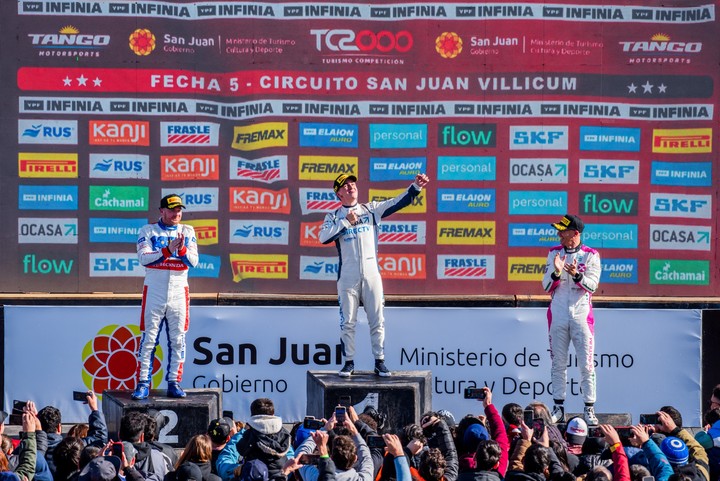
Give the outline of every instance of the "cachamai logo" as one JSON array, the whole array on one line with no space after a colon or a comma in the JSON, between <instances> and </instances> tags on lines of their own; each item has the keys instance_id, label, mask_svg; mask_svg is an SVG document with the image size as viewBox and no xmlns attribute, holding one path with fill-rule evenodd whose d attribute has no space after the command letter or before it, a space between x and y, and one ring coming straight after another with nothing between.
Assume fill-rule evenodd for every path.
<instances>
[{"instance_id":1,"label":"cachamai logo","mask_svg":"<svg viewBox=\"0 0 720 481\"><path fill-rule=\"evenodd\" d=\"M28 35L34 48L38 51L39 56L44 57L80 57L87 58L100 56L100 50L106 47L110 44L110 35L96 34L81 34L77 28L71 25L68 25L61 28L58 33L29 33Z\"/></svg>"}]
</instances>

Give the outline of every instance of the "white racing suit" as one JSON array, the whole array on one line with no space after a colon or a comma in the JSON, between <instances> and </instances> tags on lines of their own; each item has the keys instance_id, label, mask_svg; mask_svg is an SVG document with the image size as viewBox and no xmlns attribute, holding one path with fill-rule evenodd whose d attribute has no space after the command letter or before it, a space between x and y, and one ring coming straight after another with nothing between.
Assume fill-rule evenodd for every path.
<instances>
[{"instance_id":1,"label":"white racing suit","mask_svg":"<svg viewBox=\"0 0 720 481\"><path fill-rule=\"evenodd\" d=\"M374 359L384 359L384 300L382 280L378 264L378 223L384 218L411 204L414 197L418 195L421 189L413 183L407 190L396 197L385 201L344 206L326 215L319 235L320 241L324 244L335 242L339 257L339 269L337 285L340 311L341 342L346 362L354 360L355 350L355 331L358 307L361 300L368 320ZM358 221L354 226L345 217L351 211L357 215Z\"/></svg>"},{"instance_id":2,"label":"white racing suit","mask_svg":"<svg viewBox=\"0 0 720 481\"><path fill-rule=\"evenodd\" d=\"M594 366L594 319L591 298L598 286L601 273L601 263L598 251L583 245L568 251L562 245L551 248L547 258L547 268L543 278L543 288L553 296L547 313L552 367L551 371L553 399L564 400L566 396L568 350L571 339L575 349L581 376L581 386L584 402L588 404L596 401L596 382ZM578 283L568 273L562 270L559 278L555 277L554 257L559 252L561 256L567 255L564 263L571 264L577 259L577 269L582 275Z\"/></svg>"},{"instance_id":3,"label":"white racing suit","mask_svg":"<svg viewBox=\"0 0 720 481\"><path fill-rule=\"evenodd\" d=\"M159 341L159 331L165 322L168 342L166 381L179 383L182 379L183 365L185 357L185 335L189 326L189 291L187 279L189 267L194 267L198 261L197 243L194 228L188 225L167 226L160 221L157 223L145 225L140 231L137 243L137 252L140 262L146 269L142 301L140 325L142 335L138 351L138 382L150 382L155 349ZM171 253L168 248L169 243L176 238L178 233L185 234L185 245L175 253Z\"/></svg>"}]
</instances>

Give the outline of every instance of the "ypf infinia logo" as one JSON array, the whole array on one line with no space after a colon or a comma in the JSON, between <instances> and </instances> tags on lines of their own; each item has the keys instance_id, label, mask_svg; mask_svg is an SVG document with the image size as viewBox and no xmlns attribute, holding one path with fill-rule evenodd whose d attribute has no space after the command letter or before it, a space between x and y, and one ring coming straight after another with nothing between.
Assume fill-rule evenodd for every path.
<instances>
[{"instance_id":1,"label":"ypf infinia logo","mask_svg":"<svg viewBox=\"0 0 720 481\"><path fill-rule=\"evenodd\" d=\"M356 31L349 29L313 29L309 33L315 37L316 49L320 51L328 50L332 52L337 52L369 54L407 53L413 46L413 38L410 32L405 30L394 32L387 30L378 31L366 30Z\"/></svg>"},{"instance_id":2,"label":"ypf infinia logo","mask_svg":"<svg viewBox=\"0 0 720 481\"><path fill-rule=\"evenodd\" d=\"M149 29L137 29L131 33L129 37L129 47L137 56L146 56L152 53L156 46L156 39L154 34Z\"/></svg>"},{"instance_id":3,"label":"ypf infinia logo","mask_svg":"<svg viewBox=\"0 0 720 481\"><path fill-rule=\"evenodd\" d=\"M463 46L463 40L454 32L442 32L435 40L435 50L442 58L449 59L455 58L462 52Z\"/></svg>"}]
</instances>

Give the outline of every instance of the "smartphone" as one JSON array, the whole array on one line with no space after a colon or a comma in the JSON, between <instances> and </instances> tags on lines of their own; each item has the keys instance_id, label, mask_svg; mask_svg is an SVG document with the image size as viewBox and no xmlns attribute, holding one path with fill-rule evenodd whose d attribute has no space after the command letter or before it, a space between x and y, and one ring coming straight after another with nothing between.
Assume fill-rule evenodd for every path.
<instances>
[{"instance_id":1,"label":"smartphone","mask_svg":"<svg viewBox=\"0 0 720 481\"><path fill-rule=\"evenodd\" d=\"M349 395L340 395L339 398L338 405L347 407L352 405L351 400L351 396Z\"/></svg>"},{"instance_id":2,"label":"smartphone","mask_svg":"<svg viewBox=\"0 0 720 481\"><path fill-rule=\"evenodd\" d=\"M653 413L655 414L640 414L639 419L639 423L645 425L654 425L659 424L659 417L657 413Z\"/></svg>"},{"instance_id":3,"label":"smartphone","mask_svg":"<svg viewBox=\"0 0 720 481\"><path fill-rule=\"evenodd\" d=\"M344 423L346 416L346 408L343 406L339 406L335 408L335 416L337 423Z\"/></svg>"},{"instance_id":4,"label":"smartphone","mask_svg":"<svg viewBox=\"0 0 720 481\"><path fill-rule=\"evenodd\" d=\"M111 451L112 455L122 459L123 454L124 450L122 442L116 442L112 444Z\"/></svg>"},{"instance_id":5,"label":"smartphone","mask_svg":"<svg viewBox=\"0 0 720 481\"><path fill-rule=\"evenodd\" d=\"M227 410L223 410L222 414L222 418L223 417L234 420L234 415L233 411Z\"/></svg>"},{"instance_id":6,"label":"smartphone","mask_svg":"<svg viewBox=\"0 0 720 481\"><path fill-rule=\"evenodd\" d=\"M655 481L655 477L653 476L644 476L642 479L642 481Z\"/></svg>"},{"instance_id":7,"label":"smartphone","mask_svg":"<svg viewBox=\"0 0 720 481\"><path fill-rule=\"evenodd\" d=\"M616 426L615 429L620 437L624 438L628 438L632 436L632 431L630 427L631 426Z\"/></svg>"},{"instance_id":8,"label":"smartphone","mask_svg":"<svg viewBox=\"0 0 720 481\"><path fill-rule=\"evenodd\" d=\"M533 425L533 421L535 418L535 414L533 409L525 409L523 415L524 413L524 422L526 426L530 427Z\"/></svg>"},{"instance_id":9,"label":"smartphone","mask_svg":"<svg viewBox=\"0 0 720 481\"><path fill-rule=\"evenodd\" d=\"M320 420L316 419L312 417L306 417L303 422L303 427L306 429L312 430L316 430L321 429L324 425L324 423Z\"/></svg>"},{"instance_id":10,"label":"smartphone","mask_svg":"<svg viewBox=\"0 0 720 481\"><path fill-rule=\"evenodd\" d=\"M86 402L88 399L87 393L83 391L73 391L73 400L75 401Z\"/></svg>"},{"instance_id":11,"label":"smartphone","mask_svg":"<svg viewBox=\"0 0 720 481\"><path fill-rule=\"evenodd\" d=\"M16 413L23 413L26 406L27 405L27 401L23 401L15 400L13 402L13 412Z\"/></svg>"},{"instance_id":12,"label":"smartphone","mask_svg":"<svg viewBox=\"0 0 720 481\"><path fill-rule=\"evenodd\" d=\"M482 400L486 397L484 389L480 388L465 388L464 393L464 398L467 399L478 399Z\"/></svg>"},{"instance_id":13,"label":"smartphone","mask_svg":"<svg viewBox=\"0 0 720 481\"><path fill-rule=\"evenodd\" d=\"M320 455L318 454L313 454L303 453L300 459L300 464L305 465L317 465L319 461Z\"/></svg>"},{"instance_id":14,"label":"smartphone","mask_svg":"<svg viewBox=\"0 0 720 481\"><path fill-rule=\"evenodd\" d=\"M545 429L545 424L543 419L541 418L536 418L532 421L533 435L534 439L539 439L542 435Z\"/></svg>"},{"instance_id":15,"label":"smartphone","mask_svg":"<svg viewBox=\"0 0 720 481\"><path fill-rule=\"evenodd\" d=\"M589 437L596 438L602 438L605 436L599 427L591 427L589 430Z\"/></svg>"},{"instance_id":16,"label":"smartphone","mask_svg":"<svg viewBox=\"0 0 720 481\"><path fill-rule=\"evenodd\" d=\"M383 437L379 435L369 435L366 440L367 444L369 448L382 448L386 446L386 445L385 441Z\"/></svg>"}]
</instances>

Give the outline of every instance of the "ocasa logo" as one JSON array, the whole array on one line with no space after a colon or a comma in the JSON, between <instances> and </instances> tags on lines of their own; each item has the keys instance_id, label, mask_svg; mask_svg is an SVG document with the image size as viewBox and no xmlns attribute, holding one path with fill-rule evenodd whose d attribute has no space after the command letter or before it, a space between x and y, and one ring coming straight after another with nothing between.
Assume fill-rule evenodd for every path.
<instances>
[{"instance_id":1,"label":"ocasa logo","mask_svg":"<svg viewBox=\"0 0 720 481\"><path fill-rule=\"evenodd\" d=\"M510 160L510 183L568 183L568 159L518 159L514 158Z\"/></svg>"},{"instance_id":2,"label":"ocasa logo","mask_svg":"<svg viewBox=\"0 0 720 481\"><path fill-rule=\"evenodd\" d=\"M184 180L219 180L219 155L185 154L179 155L161 155L161 180L169 181Z\"/></svg>"},{"instance_id":3,"label":"ocasa logo","mask_svg":"<svg viewBox=\"0 0 720 481\"><path fill-rule=\"evenodd\" d=\"M78 244L78 218L26 218L20 217L18 220L18 243L37 244Z\"/></svg>"},{"instance_id":4,"label":"ocasa logo","mask_svg":"<svg viewBox=\"0 0 720 481\"><path fill-rule=\"evenodd\" d=\"M650 224L650 249L657 249L709 251L711 250L711 226L669 225Z\"/></svg>"},{"instance_id":5,"label":"ocasa logo","mask_svg":"<svg viewBox=\"0 0 720 481\"><path fill-rule=\"evenodd\" d=\"M321 51L325 48L331 51L338 52L388 53L395 52L404 53L409 51L413 45L413 38L410 32L405 30L397 32L393 32L385 30L376 32L369 30L363 30L358 32L348 29L314 29L309 32L315 37L317 50Z\"/></svg>"},{"instance_id":6,"label":"ocasa logo","mask_svg":"<svg viewBox=\"0 0 720 481\"><path fill-rule=\"evenodd\" d=\"M277 191L253 187L230 187L230 204L229 208L230 212L263 212L270 213L289 214L291 205L288 188Z\"/></svg>"},{"instance_id":7,"label":"ocasa logo","mask_svg":"<svg viewBox=\"0 0 720 481\"><path fill-rule=\"evenodd\" d=\"M49 274L61 274L66 275L71 273L74 261L73 259L51 259L37 258L35 254L26 254L23 259L23 273L28 274L40 274L44 275Z\"/></svg>"},{"instance_id":8,"label":"ocasa logo","mask_svg":"<svg viewBox=\"0 0 720 481\"><path fill-rule=\"evenodd\" d=\"M139 121L117 121L91 120L89 123L89 145L130 145L149 146L149 122Z\"/></svg>"}]
</instances>

